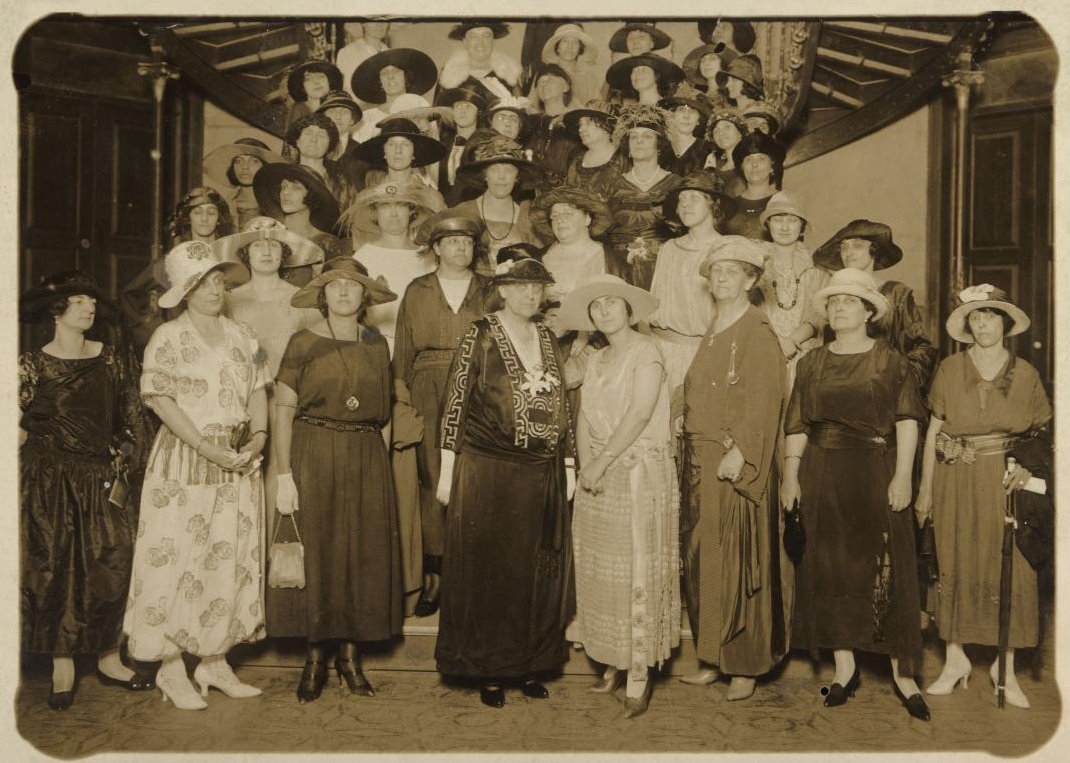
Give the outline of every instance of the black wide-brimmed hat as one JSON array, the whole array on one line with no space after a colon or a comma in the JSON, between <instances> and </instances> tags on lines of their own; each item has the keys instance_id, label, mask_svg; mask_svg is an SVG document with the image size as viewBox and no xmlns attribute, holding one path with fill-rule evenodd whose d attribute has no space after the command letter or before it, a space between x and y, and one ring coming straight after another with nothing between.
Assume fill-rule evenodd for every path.
<instances>
[{"instance_id":1,"label":"black wide-brimmed hat","mask_svg":"<svg viewBox=\"0 0 1070 763\"><path fill-rule=\"evenodd\" d=\"M456 103L463 101L475 105L481 113L485 111L487 107L487 101L484 92L465 82L455 88L448 89L441 92L436 98L436 102L444 106L451 107Z\"/></svg>"},{"instance_id":2,"label":"black wide-brimmed hat","mask_svg":"<svg viewBox=\"0 0 1070 763\"><path fill-rule=\"evenodd\" d=\"M670 111L679 106L685 105L694 109L700 113L703 122L710 117L712 106L709 100L688 81L683 81L675 90L673 94L659 100L657 105Z\"/></svg>"},{"instance_id":3,"label":"black wide-brimmed hat","mask_svg":"<svg viewBox=\"0 0 1070 763\"><path fill-rule=\"evenodd\" d=\"M435 63L427 54L419 50L408 48L398 48L387 50L373 55L362 62L352 74L350 82L353 93L359 98L369 103L378 104L386 103L386 95L382 88L379 75L384 68L392 66L405 72L406 93L423 94L432 88L437 81L438 73Z\"/></svg>"},{"instance_id":4,"label":"black wide-brimmed hat","mask_svg":"<svg viewBox=\"0 0 1070 763\"><path fill-rule=\"evenodd\" d=\"M763 70L761 60L755 55L742 55L734 58L728 64L727 69L723 69L716 74L715 80L719 87L725 87L729 78L738 79L746 85L753 87L757 92L762 93L764 88Z\"/></svg>"},{"instance_id":5,"label":"black wide-brimmed hat","mask_svg":"<svg viewBox=\"0 0 1070 763\"><path fill-rule=\"evenodd\" d=\"M236 140L232 143L215 148L204 157L202 164L203 171L214 183L225 188L232 185L228 173L235 158L242 155L250 155L259 159L263 165L287 161L282 156L270 150L266 144L255 138L247 137Z\"/></svg>"},{"instance_id":6,"label":"black wide-brimmed hat","mask_svg":"<svg viewBox=\"0 0 1070 763\"><path fill-rule=\"evenodd\" d=\"M706 194L720 209L723 220L727 220L735 214L737 204L735 199L725 193L723 182L710 172L699 170L686 175L679 186L672 189L666 196L662 206L664 217L671 220L679 221L677 210L680 194L686 190L693 190Z\"/></svg>"},{"instance_id":7,"label":"black wide-brimmed hat","mask_svg":"<svg viewBox=\"0 0 1070 763\"><path fill-rule=\"evenodd\" d=\"M732 26L732 45L740 53L745 54L751 52L756 42L756 33L752 22L737 19L726 19ZM713 34L721 18L697 22L698 32L703 42L708 44L712 42Z\"/></svg>"},{"instance_id":8,"label":"black wide-brimmed hat","mask_svg":"<svg viewBox=\"0 0 1070 763\"><path fill-rule=\"evenodd\" d=\"M339 205L320 177L312 170L300 164L272 164L261 168L254 180L254 193L260 212L284 222L285 214L279 205L279 190L283 179L300 182L310 194L305 198L310 208L310 222L317 229L324 232L333 232L339 216Z\"/></svg>"},{"instance_id":9,"label":"black wide-brimmed hat","mask_svg":"<svg viewBox=\"0 0 1070 763\"><path fill-rule=\"evenodd\" d=\"M636 56L631 56L621 59L610 66L606 73L606 80L610 86L624 92L635 92L630 80L631 71L640 66L646 66L654 70L656 80L672 84L684 80L684 72L677 64L662 56L650 53L646 53Z\"/></svg>"},{"instance_id":10,"label":"black wide-brimmed hat","mask_svg":"<svg viewBox=\"0 0 1070 763\"><path fill-rule=\"evenodd\" d=\"M845 267L840 254L840 245L843 241L851 239L863 239L872 243L873 270L885 269L894 265L902 259L903 254L901 248L893 242L891 227L884 224L863 219L858 219L850 222L814 252L813 259L814 264L831 271L839 270Z\"/></svg>"},{"instance_id":11,"label":"black wide-brimmed hat","mask_svg":"<svg viewBox=\"0 0 1070 763\"><path fill-rule=\"evenodd\" d=\"M701 75L700 68L702 59L709 55L714 55L720 60L721 70L727 67L731 60L738 56L727 48L723 43L702 45L691 50L685 57L681 65L687 80L697 87L705 88L708 84L706 78Z\"/></svg>"},{"instance_id":12,"label":"black wide-brimmed hat","mask_svg":"<svg viewBox=\"0 0 1070 763\"><path fill-rule=\"evenodd\" d=\"M550 240L554 238L549 218L554 205L560 203L569 204L591 215L591 222L588 229L591 236L596 239L602 236L612 223L612 215L606 202L596 193L579 186L562 186L542 194L533 201L529 210L529 217L532 227L542 240Z\"/></svg>"},{"instance_id":13,"label":"black wide-brimmed hat","mask_svg":"<svg viewBox=\"0 0 1070 763\"><path fill-rule=\"evenodd\" d=\"M509 25L503 22L484 19L475 19L475 20L463 22L456 25L452 28L448 35L449 39L458 40L463 40L467 32L471 29L485 27L491 29L495 39L499 39L509 34Z\"/></svg>"},{"instance_id":14,"label":"black wide-brimmed hat","mask_svg":"<svg viewBox=\"0 0 1070 763\"><path fill-rule=\"evenodd\" d=\"M290 96L295 102L303 102L307 100L307 94L305 90L303 80L306 73L318 72L327 75L329 90L343 90L343 76L340 70L333 63L323 60L309 60L295 67L287 77L287 89Z\"/></svg>"},{"instance_id":15,"label":"black wide-brimmed hat","mask_svg":"<svg viewBox=\"0 0 1070 763\"><path fill-rule=\"evenodd\" d=\"M614 32L608 45L611 51L621 53L627 53L627 36L632 31L642 31L648 33L653 41L653 50L659 50L669 46L673 39L666 33L658 28L652 23L635 22L626 24Z\"/></svg>"},{"instance_id":16,"label":"black wide-brimmed hat","mask_svg":"<svg viewBox=\"0 0 1070 763\"><path fill-rule=\"evenodd\" d=\"M97 299L97 313L110 319L118 315L117 306L109 298L92 275L78 270L67 270L58 272L40 279L37 285L29 289L19 297L19 319L23 322L45 322L50 318L48 308L54 301L80 295L84 295Z\"/></svg>"},{"instance_id":17,"label":"black wide-brimmed hat","mask_svg":"<svg viewBox=\"0 0 1070 763\"><path fill-rule=\"evenodd\" d=\"M391 137L402 137L411 141L414 148L413 168L432 164L440 160L446 153L446 148L437 140L421 133L416 123L408 119L393 117L378 122L379 133L358 146L355 152L356 157L378 167L386 165L382 149Z\"/></svg>"},{"instance_id":18,"label":"black wide-brimmed hat","mask_svg":"<svg viewBox=\"0 0 1070 763\"><path fill-rule=\"evenodd\" d=\"M488 134L486 139L474 145L470 144L472 149L468 159L458 167L458 173L468 175L478 174L484 169L494 164L510 164L518 168L517 187L526 186L539 178L540 171L528 158L524 148L514 140L498 133Z\"/></svg>"},{"instance_id":19,"label":"black wide-brimmed hat","mask_svg":"<svg viewBox=\"0 0 1070 763\"><path fill-rule=\"evenodd\" d=\"M616 121L616 107L608 101L597 99L590 99L585 106L570 109L563 114L562 121L566 128L574 132L578 131L580 119L586 116L599 120L607 124L611 134Z\"/></svg>"},{"instance_id":20,"label":"black wide-brimmed hat","mask_svg":"<svg viewBox=\"0 0 1070 763\"><path fill-rule=\"evenodd\" d=\"M733 161L736 167L740 168L745 157L752 154L763 154L769 156L775 166L782 167L786 156L786 150L778 141L762 132L752 132L745 135L735 147L732 152Z\"/></svg>"}]
</instances>

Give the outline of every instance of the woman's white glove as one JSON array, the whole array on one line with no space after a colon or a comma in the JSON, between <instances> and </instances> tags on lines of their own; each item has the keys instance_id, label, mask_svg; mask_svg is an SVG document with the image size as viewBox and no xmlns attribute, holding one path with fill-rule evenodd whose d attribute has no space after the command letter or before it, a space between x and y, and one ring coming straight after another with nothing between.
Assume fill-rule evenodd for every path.
<instances>
[{"instance_id":1,"label":"woman's white glove","mask_svg":"<svg viewBox=\"0 0 1070 763\"><path fill-rule=\"evenodd\" d=\"M292 515L295 511L299 510L299 506L297 489L291 472L278 475L277 486L276 508L281 515Z\"/></svg>"},{"instance_id":2,"label":"woman's white glove","mask_svg":"<svg viewBox=\"0 0 1070 763\"><path fill-rule=\"evenodd\" d=\"M452 487L454 462L456 457L455 452L449 449L440 449L441 459L440 473L435 496L439 503L444 506L448 504L450 500Z\"/></svg>"},{"instance_id":3,"label":"woman's white glove","mask_svg":"<svg viewBox=\"0 0 1070 763\"><path fill-rule=\"evenodd\" d=\"M571 501L575 494L577 483L577 474L575 466L569 466L565 468L566 478L566 496L567 500Z\"/></svg>"}]
</instances>

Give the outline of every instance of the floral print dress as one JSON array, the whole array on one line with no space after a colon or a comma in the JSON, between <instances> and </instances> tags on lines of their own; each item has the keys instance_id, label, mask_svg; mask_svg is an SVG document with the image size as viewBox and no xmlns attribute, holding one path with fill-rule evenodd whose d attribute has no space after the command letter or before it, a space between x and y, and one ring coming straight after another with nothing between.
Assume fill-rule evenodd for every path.
<instances>
[{"instance_id":1,"label":"floral print dress","mask_svg":"<svg viewBox=\"0 0 1070 763\"><path fill-rule=\"evenodd\" d=\"M246 474L224 470L208 461L163 424L151 451L143 488L129 596L123 626L133 658L145 661L162 660L184 650L202 656L223 654L235 644L264 637L262 591L263 548L262 544L263 486L259 468ZM158 328L146 348L140 392L148 405L159 395L172 398L209 444L226 445L234 429L249 417L245 409L253 392L265 386L262 359L254 332L247 325L222 317L225 339L221 347L208 346L186 313Z\"/></svg>"}]
</instances>

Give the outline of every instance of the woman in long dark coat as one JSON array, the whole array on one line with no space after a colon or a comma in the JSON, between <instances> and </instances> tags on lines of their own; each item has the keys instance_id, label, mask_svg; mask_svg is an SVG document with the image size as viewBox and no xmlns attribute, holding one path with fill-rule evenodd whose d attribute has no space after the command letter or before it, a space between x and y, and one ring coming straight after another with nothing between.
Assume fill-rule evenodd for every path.
<instances>
[{"instance_id":1,"label":"woman in long dark coat","mask_svg":"<svg viewBox=\"0 0 1070 763\"><path fill-rule=\"evenodd\" d=\"M544 286L554 282L542 263L508 247L500 251L494 280L505 306L470 325L461 342L450 370L450 391L442 421L442 467L436 496L447 507L439 633L436 651L437 668L443 674L480 680L483 703L496 708L504 705L503 681L523 678L522 691L527 697L544 698L550 695L534 674L558 670L568 657L563 632L573 613L572 556L568 502L575 487L574 442L571 434L562 373L563 362L551 331L532 320L539 310Z\"/></svg>"},{"instance_id":2,"label":"woman in long dark coat","mask_svg":"<svg viewBox=\"0 0 1070 763\"><path fill-rule=\"evenodd\" d=\"M880 320L890 308L868 273L845 267L815 297L826 309L836 340L807 354L800 361L784 427L786 438L780 501L786 512L799 503L807 544L797 571L792 646L807 648L816 660L819 648L834 650L836 677L824 701L826 708L844 704L860 682L854 656L855 649L889 655L897 694L912 717L928 721L929 711L913 677L921 670L921 633L916 616L919 609L913 521L906 509L911 500L911 479L919 420L925 419L925 409L907 359L884 342L867 336L866 324Z\"/></svg>"},{"instance_id":3,"label":"woman in long dark coat","mask_svg":"<svg viewBox=\"0 0 1070 763\"><path fill-rule=\"evenodd\" d=\"M423 419L423 437L416 449L417 478L419 486L421 535L423 559L423 589L414 613L421 618L433 614L438 608L444 531L443 508L435 497L439 474L439 425L448 392L448 372L455 351L469 325L484 315L490 295L489 279L475 272L477 248L483 229L479 221L445 209L426 222L418 237L434 252L438 262L436 270L413 280L406 290L397 313L393 366L395 392L398 402L410 402Z\"/></svg>"},{"instance_id":4,"label":"woman in long dark coat","mask_svg":"<svg viewBox=\"0 0 1070 763\"><path fill-rule=\"evenodd\" d=\"M681 534L688 613L695 636L698 659L731 677L727 700L743 700L754 694L755 678L768 672L787 651L785 579L791 585L790 565L782 549L779 509L775 501L775 452L782 408L786 395L786 372L779 346L763 312L749 303L748 292L757 286L765 256L759 243L728 235L715 244L700 269L716 302L715 318L696 353L684 382L684 431ZM685 682L702 685L716 681L718 671L706 668L683 678Z\"/></svg>"},{"instance_id":5,"label":"woman in long dark coat","mask_svg":"<svg viewBox=\"0 0 1070 763\"><path fill-rule=\"evenodd\" d=\"M126 493L112 488L120 463L132 480L143 465L151 436L138 393L135 375L119 350L86 337L99 310L117 314L93 279L77 270L54 275L19 298L22 319L54 323L53 338L39 350L25 353L19 359L20 607L24 650L53 657L53 676L47 704L53 709L69 709L75 692L75 654L96 653L99 680L137 690L154 688L152 678L138 675L120 662L119 643L130 574L137 505L126 500ZM121 442L127 455L123 462L115 462L112 448Z\"/></svg>"},{"instance_id":6,"label":"woman in long dark coat","mask_svg":"<svg viewBox=\"0 0 1070 763\"><path fill-rule=\"evenodd\" d=\"M370 278L364 266L347 256L330 260L321 273L291 298L293 307L319 307L324 320L292 335L277 373L275 396L277 426L273 438L279 473L276 505L281 514L294 516L304 546L305 588L268 588L267 625L272 636L304 636L308 643L307 660L296 692L300 702L318 699L326 678L325 641L339 641L334 667L351 693L374 697L374 690L362 672L356 642L386 640L401 633L402 601L399 537L389 459L381 431L392 411L388 348L381 334L360 324L367 306L397 299L381 283Z\"/></svg>"}]
</instances>

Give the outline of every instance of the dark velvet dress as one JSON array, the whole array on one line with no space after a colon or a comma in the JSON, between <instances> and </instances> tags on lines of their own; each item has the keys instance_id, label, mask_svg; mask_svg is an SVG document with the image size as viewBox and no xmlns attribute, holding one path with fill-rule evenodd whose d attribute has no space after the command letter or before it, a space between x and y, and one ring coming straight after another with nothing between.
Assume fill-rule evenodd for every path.
<instances>
[{"instance_id":1,"label":"dark velvet dress","mask_svg":"<svg viewBox=\"0 0 1070 763\"><path fill-rule=\"evenodd\" d=\"M314 641L336 638L355 641L385 640L400 633L403 619L399 532L388 453L380 429L391 414L389 355L386 340L374 330L365 330L359 342L334 340L303 329L291 337L275 380L297 392L298 400L291 444L291 465L300 507L294 515L304 546L306 588L267 589L266 623L271 636L302 636ZM275 519L280 528L279 540L292 540L292 524L284 517ZM351 394L360 401L356 411L350 411L344 403ZM363 431L343 431L343 425L365 424Z\"/></svg>"},{"instance_id":2,"label":"dark velvet dress","mask_svg":"<svg viewBox=\"0 0 1070 763\"><path fill-rule=\"evenodd\" d=\"M448 510L441 587L441 610L436 655L438 670L447 675L480 678L509 678L558 669L568 659L564 631L574 612L573 563L564 458L575 453L562 381L561 363L551 331L539 325L542 377L525 369L496 315L491 314L473 323L465 333L450 369L449 395L442 421L442 447L457 451Z\"/></svg>"},{"instance_id":3,"label":"dark velvet dress","mask_svg":"<svg viewBox=\"0 0 1070 763\"><path fill-rule=\"evenodd\" d=\"M713 147L711 143L702 138L696 138L683 153L678 156L670 146L661 156L660 164L681 177L703 169Z\"/></svg>"},{"instance_id":4,"label":"dark velvet dress","mask_svg":"<svg viewBox=\"0 0 1070 763\"><path fill-rule=\"evenodd\" d=\"M898 657L903 676L915 675L921 669L921 633L918 623L919 599L915 561L914 518L910 507L894 513L888 505L887 490L896 466L895 423L906 418L922 422L928 417L907 359L879 340L869 351L838 356L827 347L816 348L801 358L784 428L786 435L805 433L809 439L800 467L801 507L807 545L797 572L792 646L807 648L816 659L818 649L858 649Z\"/></svg>"},{"instance_id":5,"label":"dark velvet dress","mask_svg":"<svg viewBox=\"0 0 1070 763\"><path fill-rule=\"evenodd\" d=\"M736 200L736 213L726 221L722 232L726 235L738 235L761 241L771 241L767 230L760 220L761 214L765 209L773 195L758 199L748 199L741 195Z\"/></svg>"},{"instance_id":6,"label":"dark velvet dress","mask_svg":"<svg viewBox=\"0 0 1070 763\"><path fill-rule=\"evenodd\" d=\"M613 222L606 239L606 270L643 289L650 289L660 245L674 235L663 219L661 206L669 192L681 184L683 178L670 172L648 189L643 190L628 180L625 174L618 175L607 189L607 201L610 207Z\"/></svg>"},{"instance_id":7,"label":"dark velvet dress","mask_svg":"<svg viewBox=\"0 0 1070 763\"><path fill-rule=\"evenodd\" d=\"M587 149L582 146L575 150L569 159L565 177L565 185L583 188L598 195L604 201L608 199L610 189L616 180L627 168L627 163L618 150L606 163L595 167L585 167L582 162Z\"/></svg>"},{"instance_id":8,"label":"dark velvet dress","mask_svg":"<svg viewBox=\"0 0 1070 763\"><path fill-rule=\"evenodd\" d=\"M699 658L732 675L758 676L767 672L786 652L792 566L782 548L779 507L775 488L778 477L774 458L779 427L786 396L786 372L782 352L763 312L752 306L734 324L719 333L707 332L684 382L684 449L681 490L681 541L687 609ZM745 458L739 482L717 479L717 468L727 451L723 443L730 436Z\"/></svg>"},{"instance_id":9,"label":"dark velvet dress","mask_svg":"<svg viewBox=\"0 0 1070 763\"><path fill-rule=\"evenodd\" d=\"M113 349L106 345L96 358L61 359L40 351L25 353L19 359L21 426L29 435L19 454L20 488L20 607L23 649L30 652L59 655L104 652L118 647L128 588L137 518L137 500L129 500L120 508L107 500L116 474L109 451L115 435L125 429L132 433L136 448L128 462L130 483L137 479L150 437L135 378Z\"/></svg>"},{"instance_id":10,"label":"dark velvet dress","mask_svg":"<svg viewBox=\"0 0 1070 763\"><path fill-rule=\"evenodd\" d=\"M441 556L443 552L444 510L435 497L440 470L439 425L447 399L450 363L468 325L485 314L487 301L492 295L488 278L474 273L459 311L454 313L441 288L437 274L433 272L414 279L405 292L397 316L393 362L394 379L404 382L410 394L412 404L424 421L424 435L416 450L417 472L421 509L421 533L424 555Z\"/></svg>"},{"instance_id":11,"label":"dark velvet dress","mask_svg":"<svg viewBox=\"0 0 1070 763\"><path fill-rule=\"evenodd\" d=\"M527 133L526 148L532 151L532 160L542 171L538 188L543 192L559 187L564 183L570 157L577 148L582 149L582 145L572 132L558 119L545 114L537 114L526 117L525 128Z\"/></svg>"}]
</instances>

